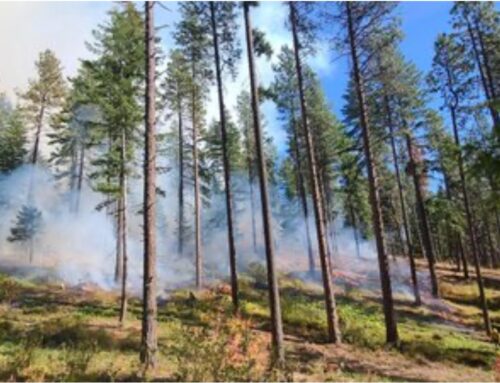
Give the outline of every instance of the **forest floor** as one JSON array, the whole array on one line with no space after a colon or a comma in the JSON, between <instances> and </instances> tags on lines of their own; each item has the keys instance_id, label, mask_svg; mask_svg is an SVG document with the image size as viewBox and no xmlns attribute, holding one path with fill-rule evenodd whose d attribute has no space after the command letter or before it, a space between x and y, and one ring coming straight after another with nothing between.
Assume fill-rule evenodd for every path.
<instances>
[{"instance_id":1,"label":"forest floor","mask_svg":"<svg viewBox=\"0 0 500 383\"><path fill-rule=\"evenodd\" d=\"M270 333L264 270L257 266L241 278L241 314L233 317L228 285L216 282L211 288L194 293L184 289L170 292L168 298L160 301L158 313L159 357L157 369L145 377L141 373L139 359L141 302L135 297L130 300L128 317L123 327L118 324L118 293L101 290L89 285L67 287L62 284L0 276L0 380L63 381L135 381L145 379L167 381L238 380L355 381L493 381L500 378L500 362L496 346L487 339L481 330L481 313L476 302L477 289L473 280L465 281L450 265L440 264L438 268L443 299L438 301L424 295L424 305L416 308L407 296L396 294L396 304L401 342L397 348L387 348L384 343L383 315L378 294L348 285L336 294L344 341L340 346L325 343L326 325L320 286L283 275L280 279L287 361L285 369L271 372L268 367ZM486 283L493 323L500 327L500 271L485 270Z\"/></svg>"}]
</instances>

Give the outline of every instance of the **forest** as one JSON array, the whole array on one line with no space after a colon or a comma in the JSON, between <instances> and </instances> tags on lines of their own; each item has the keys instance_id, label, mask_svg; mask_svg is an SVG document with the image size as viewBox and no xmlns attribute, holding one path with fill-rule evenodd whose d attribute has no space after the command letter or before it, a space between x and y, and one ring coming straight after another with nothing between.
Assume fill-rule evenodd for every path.
<instances>
[{"instance_id":1,"label":"forest","mask_svg":"<svg viewBox=\"0 0 500 383\"><path fill-rule=\"evenodd\" d=\"M48 48L38 52L33 73L23 73L27 85L13 93L0 89L0 381L495 381L500 378L500 125L500 9L495 2L449 2L448 29L435 36L433 49L425 52L432 64L427 72L405 55L401 4L394 2L276 2L285 15L286 40L279 46L253 16L266 2L114 2L86 40L87 57L79 59L77 72L68 77L57 51ZM346 87L333 89L334 68L340 59L346 61ZM327 76L311 63L325 46L328 55ZM343 100L337 110L331 102L333 92Z\"/></svg>"}]
</instances>

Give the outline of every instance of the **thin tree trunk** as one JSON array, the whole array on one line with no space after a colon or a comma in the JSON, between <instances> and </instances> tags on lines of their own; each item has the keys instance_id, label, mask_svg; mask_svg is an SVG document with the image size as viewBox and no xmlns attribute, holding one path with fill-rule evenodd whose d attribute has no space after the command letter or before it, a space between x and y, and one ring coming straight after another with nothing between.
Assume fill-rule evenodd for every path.
<instances>
[{"instance_id":1,"label":"thin tree trunk","mask_svg":"<svg viewBox=\"0 0 500 383\"><path fill-rule=\"evenodd\" d=\"M45 101L46 103L45 96L42 99L39 113L36 119L36 131L34 144L34 148L32 156L32 162L31 160L32 165L36 165L38 160L39 148L41 138L41 134L45 109Z\"/></svg>"},{"instance_id":2,"label":"thin tree trunk","mask_svg":"<svg viewBox=\"0 0 500 383\"><path fill-rule=\"evenodd\" d=\"M33 152L31 162L33 166L31 170L29 187L28 192L28 204L31 205L34 203L34 198L35 176L35 171L34 167L37 163L38 159L39 147L41 138L41 134L45 109L45 96L43 96L39 113L36 119L36 131Z\"/></svg>"},{"instance_id":3,"label":"thin tree trunk","mask_svg":"<svg viewBox=\"0 0 500 383\"><path fill-rule=\"evenodd\" d=\"M178 253L181 257L183 253L184 233L184 161L183 138L183 130L182 107L181 102L182 101L178 100L178 135L179 165L179 173L178 196Z\"/></svg>"},{"instance_id":4,"label":"thin tree trunk","mask_svg":"<svg viewBox=\"0 0 500 383\"><path fill-rule=\"evenodd\" d=\"M468 232L475 269L477 282L479 291L479 296L485 328L487 335L491 335L491 326L484 287L484 283L482 277L477 248L477 244L474 229L473 219L469 201L464 168L460 139L458 132L456 113L455 109L452 105L450 109L455 143L458 149L458 160L460 180L464 202ZM449 72L448 75L451 83L451 78Z\"/></svg>"},{"instance_id":5,"label":"thin tree trunk","mask_svg":"<svg viewBox=\"0 0 500 383\"><path fill-rule=\"evenodd\" d=\"M123 238L122 234L123 230L123 221L122 217L123 213L123 200L121 195L116 202L116 243L115 266L115 283L121 282L123 277L123 244L122 240Z\"/></svg>"},{"instance_id":6,"label":"thin tree trunk","mask_svg":"<svg viewBox=\"0 0 500 383\"><path fill-rule=\"evenodd\" d=\"M359 69L357 49L351 11L351 4L348 2L345 3L347 13L349 38L354 77L359 107L365 155L367 164L370 200L372 209L372 215L374 231L376 241L382 293L386 330L386 341L391 344L398 343L399 340L393 298L388 258L385 245L383 223L380 203L378 181L376 167L373 158L365 99L360 70Z\"/></svg>"},{"instance_id":7,"label":"thin tree trunk","mask_svg":"<svg viewBox=\"0 0 500 383\"><path fill-rule=\"evenodd\" d=\"M194 193L195 237L195 251L196 287L199 289L202 285L202 273L203 263L201 247L201 202L199 178L198 151L197 145L198 143L198 127L196 111L196 85L193 84L192 89L192 146L193 168ZM193 79L195 74L194 61L192 62L192 69Z\"/></svg>"},{"instance_id":8,"label":"thin tree trunk","mask_svg":"<svg viewBox=\"0 0 500 383\"><path fill-rule=\"evenodd\" d=\"M400 206L403 223L403 227L406 243L406 249L403 245L403 251L407 254L409 259L411 276L415 302L416 306L421 304L421 299L419 289L416 269L414 249L410 233L407 213L404 195L403 185L401 179L397 152L395 138L394 127L392 119L392 114L390 108L388 95L384 94L384 101L386 109L387 120L389 128L390 140L393 162L395 170L398 192Z\"/></svg>"},{"instance_id":9,"label":"thin tree trunk","mask_svg":"<svg viewBox=\"0 0 500 383\"><path fill-rule=\"evenodd\" d=\"M239 307L238 296L238 279L236 265L236 252L234 239L233 218L232 196L231 185L230 160L228 150L228 141L226 125L225 106L224 101L222 77L219 52L218 37L215 9L215 4L211 0L210 7L214 51L219 107L219 111L221 130L222 152L226 202L227 228L231 281L231 287L233 307L234 311L238 311Z\"/></svg>"},{"instance_id":10,"label":"thin tree trunk","mask_svg":"<svg viewBox=\"0 0 500 383\"><path fill-rule=\"evenodd\" d=\"M144 204L143 208L144 222L144 263L142 331L141 352L140 358L146 369L156 367L157 337L157 328L156 319L157 313L156 290L156 147L155 126L156 118L155 103L156 99L155 86L156 55L155 50L155 34L153 14L154 2L145 2L145 39L146 69L145 122L146 126L145 133L144 182Z\"/></svg>"},{"instance_id":11,"label":"thin tree trunk","mask_svg":"<svg viewBox=\"0 0 500 383\"><path fill-rule=\"evenodd\" d=\"M435 256L431 238L427 214L425 207L421 180L421 176L418 166L421 165L415 161L411 132L406 132L406 138L410 169L414 183L416 206L421 235L422 237L423 251L428 263L431 281L432 295L437 298L439 297L439 285L435 268ZM406 122L404 122L405 128L409 129Z\"/></svg>"},{"instance_id":12,"label":"thin tree trunk","mask_svg":"<svg viewBox=\"0 0 500 383\"><path fill-rule=\"evenodd\" d=\"M295 155L296 159L295 164L296 168L298 193L301 201L302 209L304 218L304 222L306 233L306 241L308 254L309 272L313 276L315 269L314 253L313 252L309 223L309 213L308 209L306 192L304 183L303 172L303 168L301 158L299 140L299 136L293 108L292 109L292 122L294 142Z\"/></svg>"},{"instance_id":13,"label":"thin tree trunk","mask_svg":"<svg viewBox=\"0 0 500 383\"><path fill-rule=\"evenodd\" d=\"M358 230L356 216L352 203L349 202L349 209L351 217L351 221L353 228L353 232L355 243L356 250L356 254L358 258L361 258L360 246L359 241Z\"/></svg>"},{"instance_id":14,"label":"thin tree trunk","mask_svg":"<svg viewBox=\"0 0 500 383\"><path fill-rule=\"evenodd\" d=\"M455 233L454 238L455 236L455 241L459 255L460 261L462 262L464 277L466 279L470 278L469 277L468 263L466 258L464 249L461 236L459 233ZM441 166L443 170L443 173L445 185L445 190L447 199L451 202L452 200L450 181L449 176L444 167L445 166Z\"/></svg>"},{"instance_id":15,"label":"thin tree trunk","mask_svg":"<svg viewBox=\"0 0 500 383\"><path fill-rule=\"evenodd\" d=\"M77 197L76 201L75 212L78 213L79 211L80 204L82 191L83 180L84 176L85 156L85 145L82 141L80 149L79 162L78 176L77 183Z\"/></svg>"},{"instance_id":16,"label":"thin tree trunk","mask_svg":"<svg viewBox=\"0 0 500 383\"><path fill-rule=\"evenodd\" d=\"M253 250L255 254L257 251L256 225L255 214L255 208L254 185L253 186L254 178L254 162L252 157L250 141L250 125L247 120L245 123L245 128L244 132L246 140L247 148L246 146L247 154L248 179L250 194L251 217L252 223L252 236Z\"/></svg>"},{"instance_id":17,"label":"thin tree trunk","mask_svg":"<svg viewBox=\"0 0 500 383\"><path fill-rule=\"evenodd\" d=\"M257 74L255 68L255 64L251 21L249 8L251 4L244 2L244 11L248 61L249 65L249 72L251 91L251 97L253 116L253 122L257 160L259 175L261 200L263 224L266 253L268 286L271 317L272 334L273 356L273 362L280 366L283 366L285 357L284 353L282 319L280 303L278 282L275 267L275 258L274 254L271 221L271 213L268 194L266 161L263 147L260 120L258 88Z\"/></svg>"},{"instance_id":18,"label":"thin tree trunk","mask_svg":"<svg viewBox=\"0 0 500 383\"><path fill-rule=\"evenodd\" d=\"M310 184L312 194L318 244L318 249L322 272L329 339L330 342L337 343L341 343L341 334L339 325L331 273L331 266L328 257L329 251L326 236L324 215L325 211L322 205L322 201L317 168L312 134L308 126L307 113L307 108L305 100L304 89L302 74L302 68L300 59L298 35L296 24L297 16L294 2L289 2L290 12L290 19L292 28L295 63L298 81L301 108L303 133L305 135L309 170Z\"/></svg>"},{"instance_id":19,"label":"thin tree trunk","mask_svg":"<svg viewBox=\"0 0 500 383\"><path fill-rule=\"evenodd\" d=\"M119 319L120 323L123 323L125 319L127 308L127 276L128 272L127 267L128 258L127 247L127 235L128 237L127 228L127 179L125 161L126 163L126 156L127 144L125 135L125 131L122 131L121 144L121 160L120 183L121 213L121 238L122 260L121 285L121 293L120 314Z\"/></svg>"}]
</instances>

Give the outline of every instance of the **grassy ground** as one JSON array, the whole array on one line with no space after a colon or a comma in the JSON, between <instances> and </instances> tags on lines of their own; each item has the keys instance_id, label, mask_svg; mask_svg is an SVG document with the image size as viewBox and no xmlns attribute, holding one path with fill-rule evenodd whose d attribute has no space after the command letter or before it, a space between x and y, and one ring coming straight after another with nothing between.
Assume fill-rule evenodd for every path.
<instances>
[{"instance_id":1,"label":"grassy ground","mask_svg":"<svg viewBox=\"0 0 500 383\"><path fill-rule=\"evenodd\" d=\"M340 346L324 344L326 326L321 289L287 277L281 277L283 318L286 337L287 366L281 371L269 371L268 364L270 338L266 291L262 288L263 272L257 268L242 280L241 315L233 317L227 285L221 284L193 295L190 291L177 291L159 305L159 367L146 378L152 380L285 380L388 381L398 380L415 381L445 380L462 381L491 381L495 379L496 349L480 332L481 316L476 304L474 281L464 281L448 267L440 266L444 302L428 301L421 307L415 307L405 297L396 297L401 345L397 348L385 349L383 316L377 294L354 289L338 295L338 301L344 344ZM120 328L117 322L118 296L114 293L78 289L0 276L0 380L70 381L75 380L96 381L131 381L144 379L138 361L140 338L140 301L132 299L126 324ZM500 292L495 289L495 275L491 271L488 292L491 303L493 321L500 324Z\"/></svg>"}]
</instances>

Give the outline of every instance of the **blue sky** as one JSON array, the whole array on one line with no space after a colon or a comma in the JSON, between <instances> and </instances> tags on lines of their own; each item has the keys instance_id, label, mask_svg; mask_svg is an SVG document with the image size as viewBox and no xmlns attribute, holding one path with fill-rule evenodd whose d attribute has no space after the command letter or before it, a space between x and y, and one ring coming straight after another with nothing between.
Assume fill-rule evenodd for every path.
<instances>
[{"instance_id":1,"label":"blue sky","mask_svg":"<svg viewBox=\"0 0 500 383\"><path fill-rule=\"evenodd\" d=\"M91 30L106 19L106 12L114 5L110 2L40 2L34 3L16 2L4 3L0 2L0 48L3 56L10 60L0 60L0 90L13 97L16 89L21 90L26 87L28 78L34 75L34 62L39 51L46 48L52 48L62 61L67 76L75 74L80 58L90 57L84 42L91 40ZM401 2L397 9L405 36L401 48L406 57L414 62L420 70L426 73L430 69L433 52L434 40L439 33L450 31L449 14L452 2ZM334 110L339 117L343 101L342 97L346 86L348 67L346 57L333 61L335 54L331 52L328 41L318 41L318 54L308 59L309 63L319 76L326 94ZM265 31L276 52L280 46L291 42L290 32L284 26L287 15L287 7L279 2L263 2L253 13L254 25ZM173 47L170 35L173 25L178 18L176 10L177 3L164 3L171 9L171 13L157 6L156 13L156 25L169 25L161 31L165 52ZM227 82L226 89L229 107L234 106L236 96L242 88L248 88L248 77L245 58L240 62L240 73L236 81ZM277 120L276 112L273 105L267 103L262 107L267 119L267 128L281 150L284 146L284 134ZM258 70L261 81L267 85L272 79L271 64L263 59L258 61ZM215 97L208 104L208 119L215 118L217 109ZM215 87L210 95L215 96ZM243 40L243 32L239 35Z\"/></svg>"}]
</instances>

